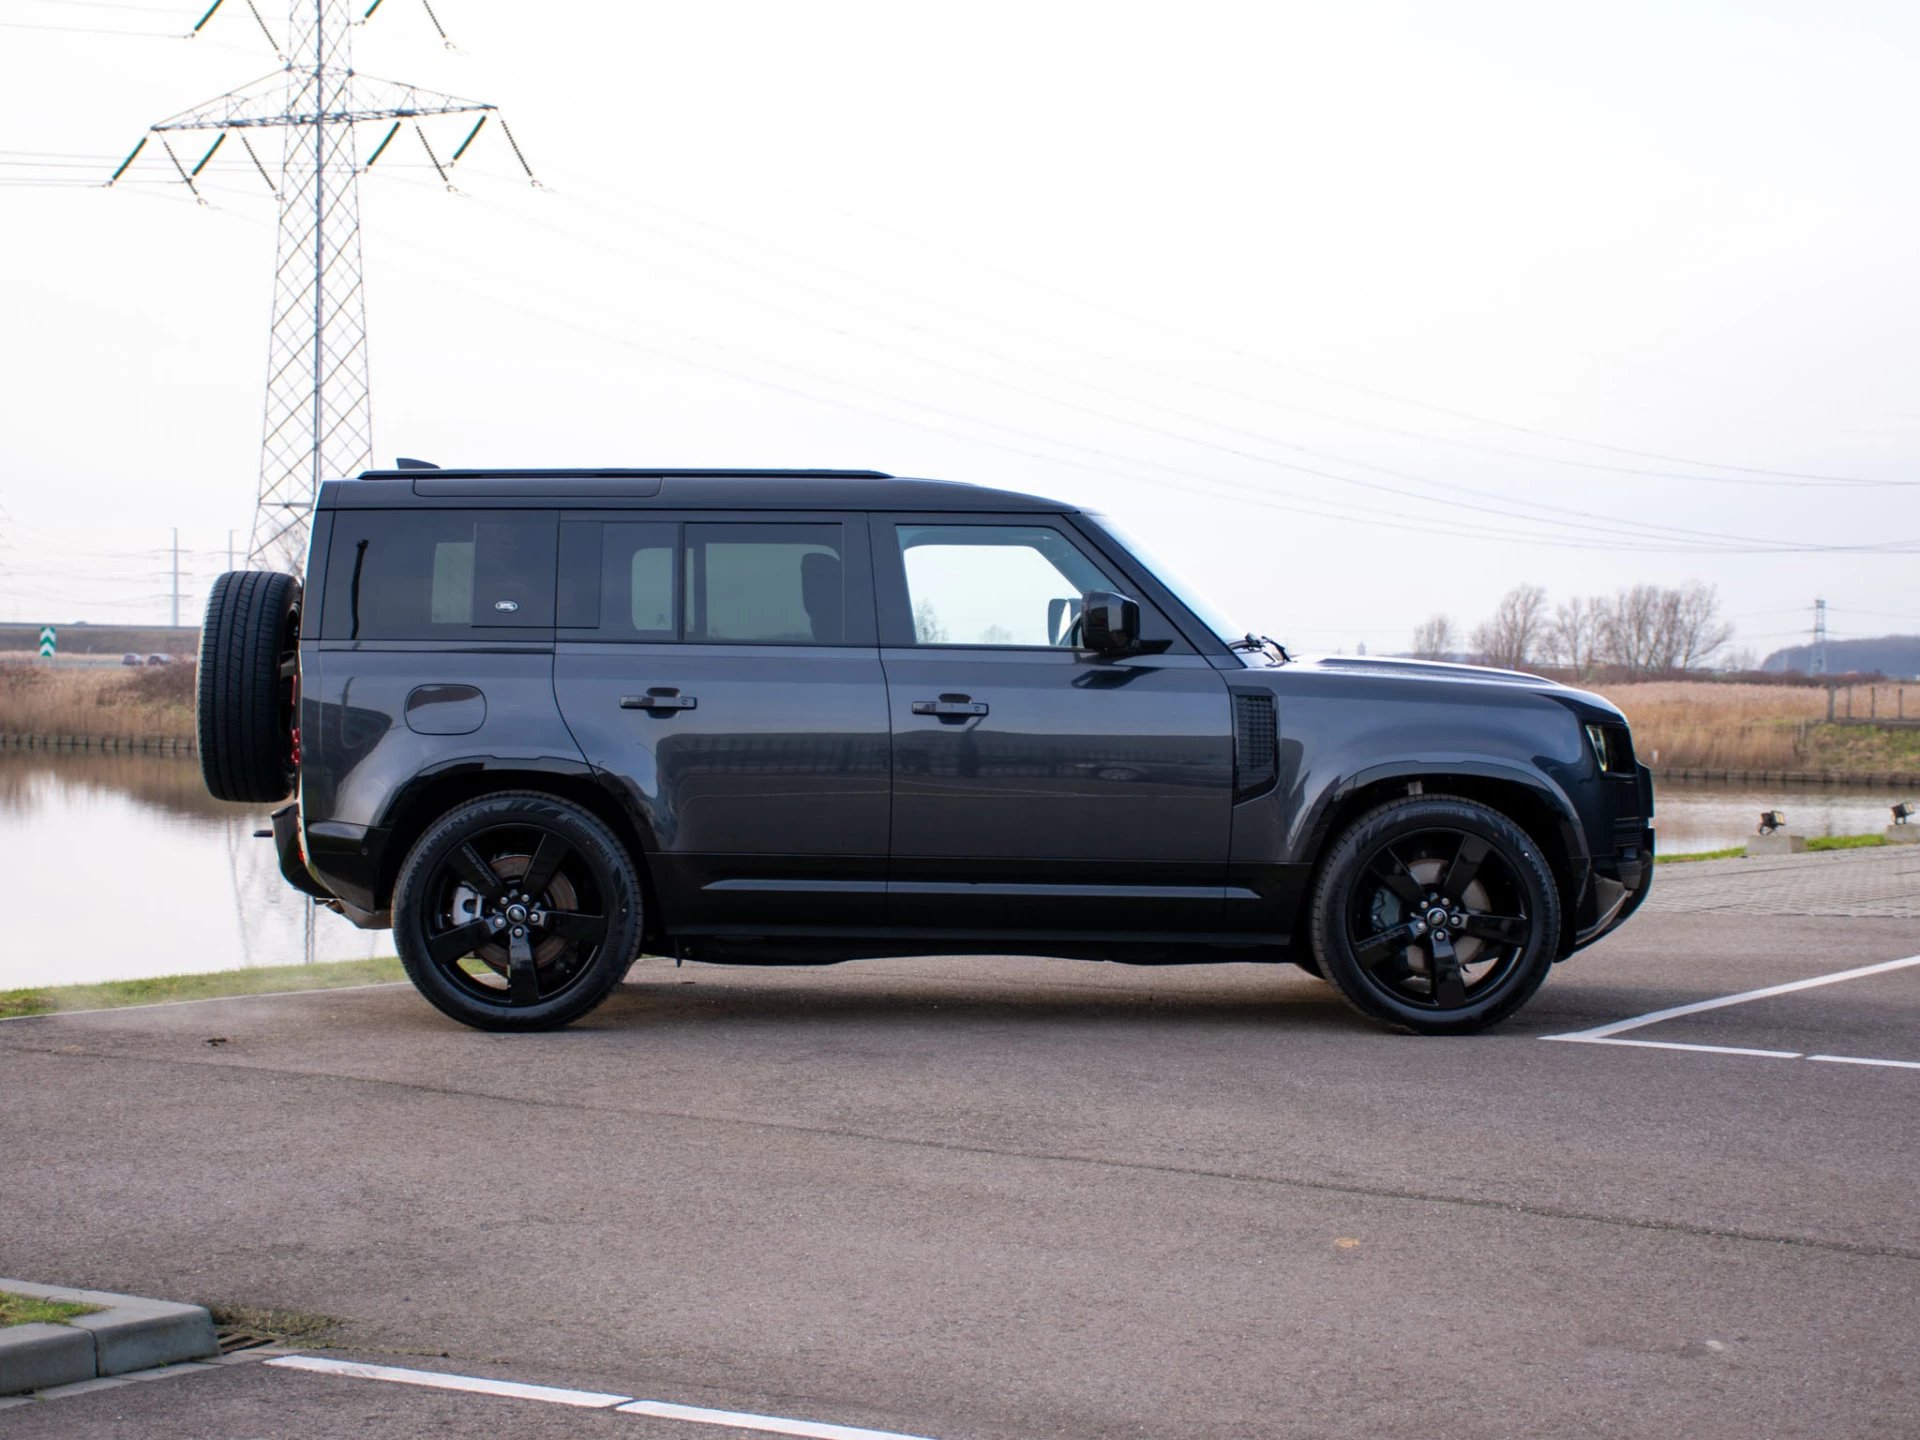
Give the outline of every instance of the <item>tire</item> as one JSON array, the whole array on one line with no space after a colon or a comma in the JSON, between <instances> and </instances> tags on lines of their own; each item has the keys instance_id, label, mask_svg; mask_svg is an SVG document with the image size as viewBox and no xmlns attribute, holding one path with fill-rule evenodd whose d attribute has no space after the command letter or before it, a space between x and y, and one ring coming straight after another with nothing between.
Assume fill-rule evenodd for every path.
<instances>
[{"instance_id":1,"label":"tire","mask_svg":"<svg viewBox=\"0 0 1920 1440\"><path fill-rule=\"evenodd\" d=\"M234 571L219 576L209 597L199 652L196 701L196 729L203 780L209 793L219 800L255 803L276 802L292 794L297 776L298 643L302 587L293 576L269 571Z\"/></svg>"},{"instance_id":2,"label":"tire","mask_svg":"<svg viewBox=\"0 0 1920 1440\"><path fill-rule=\"evenodd\" d=\"M489 1031L534 1031L562 1027L602 1004L637 958L642 932L642 894L634 859L603 821L578 805L538 792L512 791L483 797L458 806L428 828L409 852L396 881L393 908L395 942L407 974L420 993L443 1013L469 1026Z\"/></svg>"},{"instance_id":3,"label":"tire","mask_svg":"<svg viewBox=\"0 0 1920 1440\"><path fill-rule=\"evenodd\" d=\"M1509 1017L1539 989L1558 952L1561 910L1557 885L1537 842L1512 820L1484 804L1456 797L1428 796L1396 799L1360 817L1336 839L1313 889L1310 932L1323 972L1352 1008L1377 1021L1420 1034L1468 1034Z\"/></svg>"}]
</instances>

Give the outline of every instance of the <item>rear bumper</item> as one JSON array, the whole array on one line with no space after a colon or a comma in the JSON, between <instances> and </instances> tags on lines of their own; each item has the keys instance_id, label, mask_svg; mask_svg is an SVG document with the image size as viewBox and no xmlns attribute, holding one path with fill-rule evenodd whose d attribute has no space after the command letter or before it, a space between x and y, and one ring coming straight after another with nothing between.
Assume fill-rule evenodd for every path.
<instances>
[{"instance_id":1,"label":"rear bumper","mask_svg":"<svg viewBox=\"0 0 1920 1440\"><path fill-rule=\"evenodd\" d=\"M284 879L295 888L312 897L325 901L335 898L310 872L300 852L298 803L291 803L271 814L272 832L280 871Z\"/></svg>"},{"instance_id":2,"label":"rear bumper","mask_svg":"<svg viewBox=\"0 0 1920 1440\"><path fill-rule=\"evenodd\" d=\"M287 882L363 929L390 928L390 911L371 908L371 887L354 882L368 873L367 858L371 850L356 830L353 836L327 832L328 827L310 827L309 839L315 851L311 868L301 856L297 805L290 804L272 814L273 834L280 870ZM345 827L335 826L330 829L337 833Z\"/></svg>"}]
</instances>

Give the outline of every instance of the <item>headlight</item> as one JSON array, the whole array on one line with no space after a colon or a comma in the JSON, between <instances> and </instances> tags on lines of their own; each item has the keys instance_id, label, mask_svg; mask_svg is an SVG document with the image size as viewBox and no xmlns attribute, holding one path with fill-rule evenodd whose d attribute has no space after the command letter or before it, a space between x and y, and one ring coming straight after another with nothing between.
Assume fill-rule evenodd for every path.
<instances>
[{"instance_id":1,"label":"headlight","mask_svg":"<svg viewBox=\"0 0 1920 1440\"><path fill-rule=\"evenodd\" d=\"M1604 773L1621 773L1633 771L1635 765L1630 733L1624 725L1588 722L1584 728L1599 769Z\"/></svg>"}]
</instances>

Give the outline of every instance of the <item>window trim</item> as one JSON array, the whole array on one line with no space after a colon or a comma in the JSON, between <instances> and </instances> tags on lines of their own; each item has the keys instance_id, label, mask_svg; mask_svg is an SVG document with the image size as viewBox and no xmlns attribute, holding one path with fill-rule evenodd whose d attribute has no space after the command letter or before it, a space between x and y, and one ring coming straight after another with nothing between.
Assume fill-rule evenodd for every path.
<instances>
[{"instance_id":1,"label":"window trim","mask_svg":"<svg viewBox=\"0 0 1920 1440\"><path fill-rule=\"evenodd\" d=\"M559 540L561 511L552 508L501 510L479 505L405 511L372 507L326 511L326 565L317 578L310 574L306 597L309 607L316 592L319 599L318 630L303 625L304 636L332 647L361 648L428 646L452 650L470 650L477 646L536 644L549 647L554 640L559 588ZM437 633L374 637L355 634L351 609L344 596L333 594L332 550L336 540L344 540L354 527L351 521L340 523L341 517L378 516L374 524L387 525L394 521L457 516L475 523L500 522L547 525L552 543L547 556L547 619L541 623L441 625Z\"/></svg>"},{"instance_id":2,"label":"window trim","mask_svg":"<svg viewBox=\"0 0 1920 1440\"><path fill-rule=\"evenodd\" d=\"M1165 654L1196 654L1181 628L1165 617L1156 596L1141 593L1128 567L1118 565L1065 514L1052 512L876 512L869 516L881 647L925 654L948 652L984 652L1000 654L1040 654L1086 658L1091 652L1062 646L1018 644L999 645L970 642L918 643L914 638L911 597L896 528L903 526L973 527L1010 529L1045 528L1055 530L1096 568L1117 575L1141 608L1143 630L1151 639L1168 638L1172 642Z\"/></svg>"},{"instance_id":3,"label":"window trim","mask_svg":"<svg viewBox=\"0 0 1920 1440\"><path fill-rule=\"evenodd\" d=\"M567 532L588 536L583 550L591 556L596 620L593 626L558 625L555 639L568 644L652 645L678 644L735 649L758 647L798 650L872 649L878 645L867 521L865 514L839 511L663 510L639 507L618 509L562 509L560 551L563 568L568 559ZM843 637L837 645L812 642L691 638L686 591L689 576L687 526L728 525L838 527L842 570L843 602ZM674 586L675 623L673 638L610 635L602 632L605 597L597 592L604 562L605 524L666 524L675 527ZM578 613L561 602L556 604L556 620ZM563 591L567 583L564 573L559 583Z\"/></svg>"}]
</instances>

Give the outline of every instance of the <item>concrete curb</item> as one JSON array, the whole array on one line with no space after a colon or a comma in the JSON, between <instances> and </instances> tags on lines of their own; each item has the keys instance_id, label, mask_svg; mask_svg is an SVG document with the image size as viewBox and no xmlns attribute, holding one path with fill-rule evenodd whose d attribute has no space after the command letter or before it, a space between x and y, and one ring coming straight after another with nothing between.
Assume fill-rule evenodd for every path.
<instances>
[{"instance_id":1,"label":"concrete curb","mask_svg":"<svg viewBox=\"0 0 1920 1440\"><path fill-rule=\"evenodd\" d=\"M32 1298L98 1306L100 1310L59 1324L31 1324L0 1328L0 1395L9 1395L215 1356L220 1351L211 1315L202 1307L97 1291L41 1285L0 1277L0 1289Z\"/></svg>"}]
</instances>

